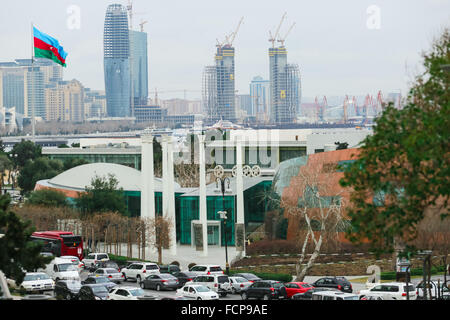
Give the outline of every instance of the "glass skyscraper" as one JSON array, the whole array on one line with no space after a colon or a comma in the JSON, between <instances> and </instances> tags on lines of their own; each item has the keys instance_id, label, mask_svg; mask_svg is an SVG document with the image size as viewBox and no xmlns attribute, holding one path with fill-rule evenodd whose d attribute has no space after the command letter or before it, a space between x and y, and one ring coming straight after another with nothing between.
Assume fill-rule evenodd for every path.
<instances>
[{"instance_id":1,"label":"glass skyscraper","mask_svg":"<svg viewBox=\"0 0 450 320\"><path fill-rule=\"evenodd\" d=\"M273 123L286 124L295 122L300 103L300 80L299 69L296 64L287 64L287 52L284 46L277 47L269 48L270 72L270 97L271 101L270 108L270 122Z\"/></svg>"},{"instance_id":2,"label":"glass skyscraper","mask_svg":"<svg viewBox=\"0 0 450 320\"><path fill-rule=\"evenodd\" d=\"M264 121L264 122L268 121L270 112L269 108L270 100L270 80L264 80L261 76L257 76L252 79L250 86L250 92L252 107L252 114L255 115L258 121Z\"/></svg>"},{"instance_id":3,"label":"glass skyscraper","mask_svg":"<svg viewBox=\"0 0 450 320\"><path fill-rule=\"evenodd\" d=\"M119 4L113 4L108 6L105 19L104 30L104 66L105 86L107 105L107 112L109 117L129 117L131 113L130 107L131 97L130 64L130 38L128 23L128 17L126 8Z\"/></svg>"},{"instance_id":4,"label":"glass skyscraper","mask_svg":"<svg viewBox=\"0 0 450 320\"><path fill-rule=\"evenodd\" d=\"M131 45L132 63L133 67L132 71L133 83L133 97L136 105L144 105L147 103L148 95L148 63L147 40L147 33L132 30L130 34Z\"/></svg>"}]
</instances>

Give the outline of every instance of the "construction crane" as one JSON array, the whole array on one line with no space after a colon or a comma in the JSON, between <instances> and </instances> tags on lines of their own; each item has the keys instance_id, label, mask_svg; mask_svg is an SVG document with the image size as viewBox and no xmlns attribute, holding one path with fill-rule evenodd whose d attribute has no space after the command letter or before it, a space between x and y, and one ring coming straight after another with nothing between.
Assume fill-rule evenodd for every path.
<instances>
[{"instance_id":1,"label":"construction crane","mask_svg":"<svg viewBox=\"0 0 450 320\"><path fill-rule=\"evenodd\" d=\"M277 40L277 41L281 43L281 46L284 46L285 39L286 39L288 35L291 31L295 25L296 23L294 22L288 30L285 35L285 36Z\"/></svg>"},{"instance_id":2,"label":"construction crane","mask_svg":"<svg viewBox=\"0 0 450 320\"><path fill-rule=\"evenodd\" d=\"M381 90L380 90L377 95L377 114L380 109L381 109L381 112L385 111L384 110L385 105L384 102Z\"/></svg>"},{"instance_id":3,"label":"construction crane","mask_svg":"<svg viewBox=\"0 0 450 320\"><path fill-rule=\"evenodd\" d=\"M348 109L347 111L349 101L348 96L347 94L345 97L345 98L343 106L343 121L345 125L348 121Z\"/></svg>"},{"instance_id":4,"label":"construction crane","mask_svg":"<svg viewBox=\"0 0 450 320\"><path fill-rule=\"evenodd\" d=\"M230 34L230 35L226 37L227 41L226 40L228 46L232 47L232 45L238 32L243 21L244 17L241 17L241 18L235 31Z\"/></svg>"},{"instance_id":5,"label":"construction crane","mask_svg":"<svg viewBox=\"0 0 450 320\"><path fill-rule=\"evenodd\" d=\"M359 116L359 111L356 97L354 96L353 95L352 102L354 106L355 112L355 116Z\"/></svg>"},{"instance_id":6,"label":"construction crane","mask_svg":"<svg viewBox=\"0 0 450 320\"><path fill-rule=\"evenodd\" d=\"M367 94L364 101L363 111L363 115L364 119L363 122L364 124L367 123L368 119L368 108L373 104L372 100L373 100L371 95Z\"/></svg>"},{"instance_id":7,"label":"construction crane","mask_svg":"<svg viewBox=\"0 0 450 320\"><path fill-rule=\"evenodd\" d=\"M269 33L270 37L269 42L272 42L272 46L274 49L275 45L276 40L277 42L277 37L281 26L287 14L287 12L285 12L282 17L277 29L276 30L275 34L272 37L272 34L270 30L269 29Z\"/></svg>"},{"instance_id":8,"label":"construction crane","mask_svg":"<svg viewBox=\"0 0 450 320\"><path fill-rule=\"evenodd\" d=\"M141 21L140 25L139 23L141 32L144 32L144 26L147 22L148 24L148 21Z\"/></svg>"},{"instance_id":9,"label":"construction crane","mask_svg":"<svg viewBox=\"0 0 450 320\"><path fill-rule=\"evenodd\" d=\"M317 121L324 121L324 119L325 109L326 109L328 105L326 96L323 97L322 104L319 104L317 95L315 98L316 112Z\"/></svg>"}]
</instances>

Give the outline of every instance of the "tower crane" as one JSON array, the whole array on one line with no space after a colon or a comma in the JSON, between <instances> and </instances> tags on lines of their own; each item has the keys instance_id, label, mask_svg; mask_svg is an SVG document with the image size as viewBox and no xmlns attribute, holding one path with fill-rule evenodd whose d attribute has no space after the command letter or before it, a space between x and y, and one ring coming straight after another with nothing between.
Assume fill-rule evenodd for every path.
<instances>
[{"instance_id":1,"label":"tower crane","mask_svg":"<svg viewBox=\"0 0 450 320\"><path fill-rule=\"evenodd\" d=\"M276 30L275 35L274 33L273 37L271 31L269 31L270 37L269 41L272 42L272 46L274 49L275 45L276 40L277 42L277 37L281 26L287 14L287 12L285 12L282 17L277 29Z\"/></svg>"},{"instance_id":2,"label":"tower crane","mask_svg":"<svg viewBox=\"0 0 450 320\"><path fill-rule=\"evenodd\" d=\"M139 23L141 31L142 32L144 32L144 26L147 22L148 24L148 21L141 21L140 25Z\"/></svg>"},{"instance_id":3,"label":"tower crane","mask_svg":"<svg viewBox=\"0 0 450 320\"><path fill-rule=\"evenodd\" d=\"M285 39L286 39L288 35L291 31L295 25L296 23L294 22L288 30L285 35L285 36L277 40L277 41L281 43L281 46L284 46Z\"/></svg>"},{"instance_id":4,"label":"tower crane","mask_svg":"<svg viewBox=\"0 0 450 320\"><path fill-rule=\"evenodd\" d=\"M227 38L226 36L227 42L227 44L231 47L238 32L243 21L244 17L241 17L241 18L235 31L231 33Z\"/></svg>"}]
</instances>

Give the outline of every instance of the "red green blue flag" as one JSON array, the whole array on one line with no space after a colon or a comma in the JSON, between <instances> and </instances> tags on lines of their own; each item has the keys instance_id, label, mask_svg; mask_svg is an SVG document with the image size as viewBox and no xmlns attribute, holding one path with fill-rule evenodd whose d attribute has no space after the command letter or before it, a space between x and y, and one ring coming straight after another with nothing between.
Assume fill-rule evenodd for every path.
<instances>
[{"instance_id":1,"label":"red green blue flag","mask_svg":"<svg viewBox=\"0 0 450 320\"><path fill-rule=\"evenodd\" d=\"M50 59L66 68L66 60L67 54L59 43L56 39L38 30L37 28L33 27L34 39L34 49L35 57Z\"/></svg>"}]
</instances>

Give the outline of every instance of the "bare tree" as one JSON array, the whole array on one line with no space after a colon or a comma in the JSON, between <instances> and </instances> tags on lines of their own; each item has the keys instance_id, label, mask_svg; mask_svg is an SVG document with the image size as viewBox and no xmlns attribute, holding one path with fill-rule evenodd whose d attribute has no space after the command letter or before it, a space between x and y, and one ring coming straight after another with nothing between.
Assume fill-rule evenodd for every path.
<instances>
[{"instance_id":1,"label":"bare tree","mask_svg":"<svg viewBox=\"0 0 450 320\"><path fill-rule=\"evenodd\" d=\"M328 164L317 162L313 162L300 168L298 177L294 178L291 182L291 190L295 190L296 194L290 194L282 198L280 205L286 210L285 214L293 223L297 239L300 241L301 253L296 266L296 281L302 281L319 256L325 240L338 242L338 234L345 225L343 214L344 198L342 197L343 191L334 187L336 184L332 183L336 178L333 167ZM307 259L307 249L310 244L312 248L312 253Z\"/></svg>"},{"instance_id":2,"label":"bare tree","mask_svg":"<svg viewBox=\"0 0 450 320\"><path fill-rule=\"evenodd\" d=\"M148 218L144 219L146 229L147 233L148 245L157 249L158 255L158 263L162 265L162 249L168 249L173 241L176 239L171 239L170 235L173 227L174 227L171 219L165 216L157 216L154 218Z\"/></svg>"}]
</instances>

